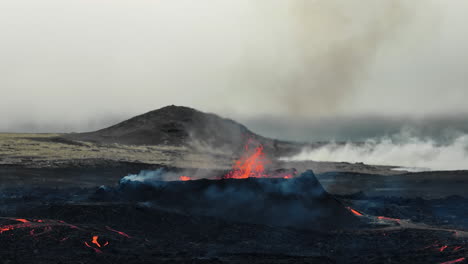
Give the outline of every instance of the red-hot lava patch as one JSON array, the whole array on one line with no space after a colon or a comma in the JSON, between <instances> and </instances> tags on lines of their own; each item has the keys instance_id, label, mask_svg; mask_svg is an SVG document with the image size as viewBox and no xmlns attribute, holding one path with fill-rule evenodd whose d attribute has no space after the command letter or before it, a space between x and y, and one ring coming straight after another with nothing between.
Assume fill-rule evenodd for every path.
<instances>
[{"instance_id":1,"label":"red-hot lava patch","mask_svg":"<svg viewBox=\"0 0 468 264\"><path fill-rule=\"evenodd\" d=\"M122 243L122 237L128 239L132 238L123 232L107 227L104 229L99 227L79 226L68 223L62 220L40 219L30 218L26 219L22 218L18 218L0 217L0 238L5 238L16 239L20 241L28 240L34 244L38 243L50 246L56 248L68 247L71 245L76 245L74 249L78 252L87 252L88 248L99 254L104 253L110 243L108 239L114 240L118 243ZM80 241L83 246L78 246Z\"/></svg>"}]
</instances>

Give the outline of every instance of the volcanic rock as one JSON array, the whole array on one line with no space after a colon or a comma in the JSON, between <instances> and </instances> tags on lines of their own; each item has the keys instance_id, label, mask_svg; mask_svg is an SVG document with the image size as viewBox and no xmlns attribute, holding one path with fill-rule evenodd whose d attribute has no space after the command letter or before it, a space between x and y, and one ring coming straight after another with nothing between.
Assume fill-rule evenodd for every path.
<instances>
[{"instance_id":1,"label":"volcanic rock","mask_svg":"<svg viewBox=\"0 0 468 264\"><path fill-rule=\"evenodd\" d=\"M218 217L230 221L279 226L287 226L304 229L319 230L355 227L359 226L359 220L331 195L324 190L312 171L308 170L298 177L293 179L273 178L258 178L210 180L206 179L187 181L167 181L153 180L137 181L123 179L118 189L113 193L102 189L96 194L95 199L100 200L115 200L139 202L148 202L157 207L180 211L188 214ZM104 192L108 192L107 198Z\"/></svg>"}]
</instances>

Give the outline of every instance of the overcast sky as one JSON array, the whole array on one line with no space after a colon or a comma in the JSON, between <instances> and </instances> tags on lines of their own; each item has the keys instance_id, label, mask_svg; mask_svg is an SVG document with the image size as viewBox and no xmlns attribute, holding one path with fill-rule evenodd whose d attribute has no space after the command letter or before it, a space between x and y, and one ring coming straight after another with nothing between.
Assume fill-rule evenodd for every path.
<instances>
[{"instance_id":1,"label":"overcast sky","mask_svg":"<svg viewBox=\"0 0 468 264\"><path fill-rule=\"evenodd\" d=\"M468 1L460 0L197 0L1 0L0 5L0 131L17 131L84 130L97 128L137 114L171 104L189 106L247 122L255 128L255 123L249 120L268 118L307 120L350 116L425 117L463 114L468 112L468 16Z\"/></svg>"}]
</instances>

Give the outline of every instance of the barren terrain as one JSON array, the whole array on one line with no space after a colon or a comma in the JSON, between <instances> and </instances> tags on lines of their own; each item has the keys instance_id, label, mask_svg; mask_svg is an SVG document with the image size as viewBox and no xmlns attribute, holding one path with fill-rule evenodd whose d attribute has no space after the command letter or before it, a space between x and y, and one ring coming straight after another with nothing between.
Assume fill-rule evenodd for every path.
<instances>
[{"instance_id":1,"label":"barren terrain","mask_svg":"<svg viewBox=\"0 0 468 264\"><path fill-rule=\"evenodd\" d=\"M81 134L0 134L0 256L4 263L280 263L430 263L451 264L467 262L468 234L467 198L468 176L467 171L437 171L413 173L397 170L393 167L341 162L287 162L276 159L299 151L304 144L269 139L253 134L237 123L211 115L205 116L196 110L171 106L142 115L103 130ZM231 178L233 172L242 172L242 159L252 166L250 157L243 159L243 145L251 138L264 147L255 148L257 156L268 161L260 165L259 177ZM247 131L247 137L237 133L210 136L197 122L201 120L237 131ZM153 130L166 140L160 141L147 132ZM319 146L323 143L311 143L307 147ZM136 140L128 134L142 136Z\"/></svg>"}]
</instances>

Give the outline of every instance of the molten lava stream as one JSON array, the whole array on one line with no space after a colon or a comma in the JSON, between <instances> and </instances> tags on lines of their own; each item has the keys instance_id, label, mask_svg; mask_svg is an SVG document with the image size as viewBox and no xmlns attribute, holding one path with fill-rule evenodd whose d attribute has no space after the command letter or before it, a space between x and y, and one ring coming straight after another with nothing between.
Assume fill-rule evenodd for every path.
<instances>
[{"instance_id":1,"label":"molten lava stream","mask_svg":"<svg viewBox=\"0 0 468 264\"><path fill-rule=\"evenodd\" d=\"M466 258L462 257L463 258L456 259L454 260L441 263L439 264L453 264L462 262L466 260Z\"/></svg>"},{"instance_id":2,"label":"molten lava stream","mask_svg":"<svg viewBox=\"0 0 468 264\"><path fill-rule=\"evenodd\" d=\"M358 216L363 216L363 214L356 210L352 208L348 207L346 208L355 215Z\"/></svg>"}]
</instances>

